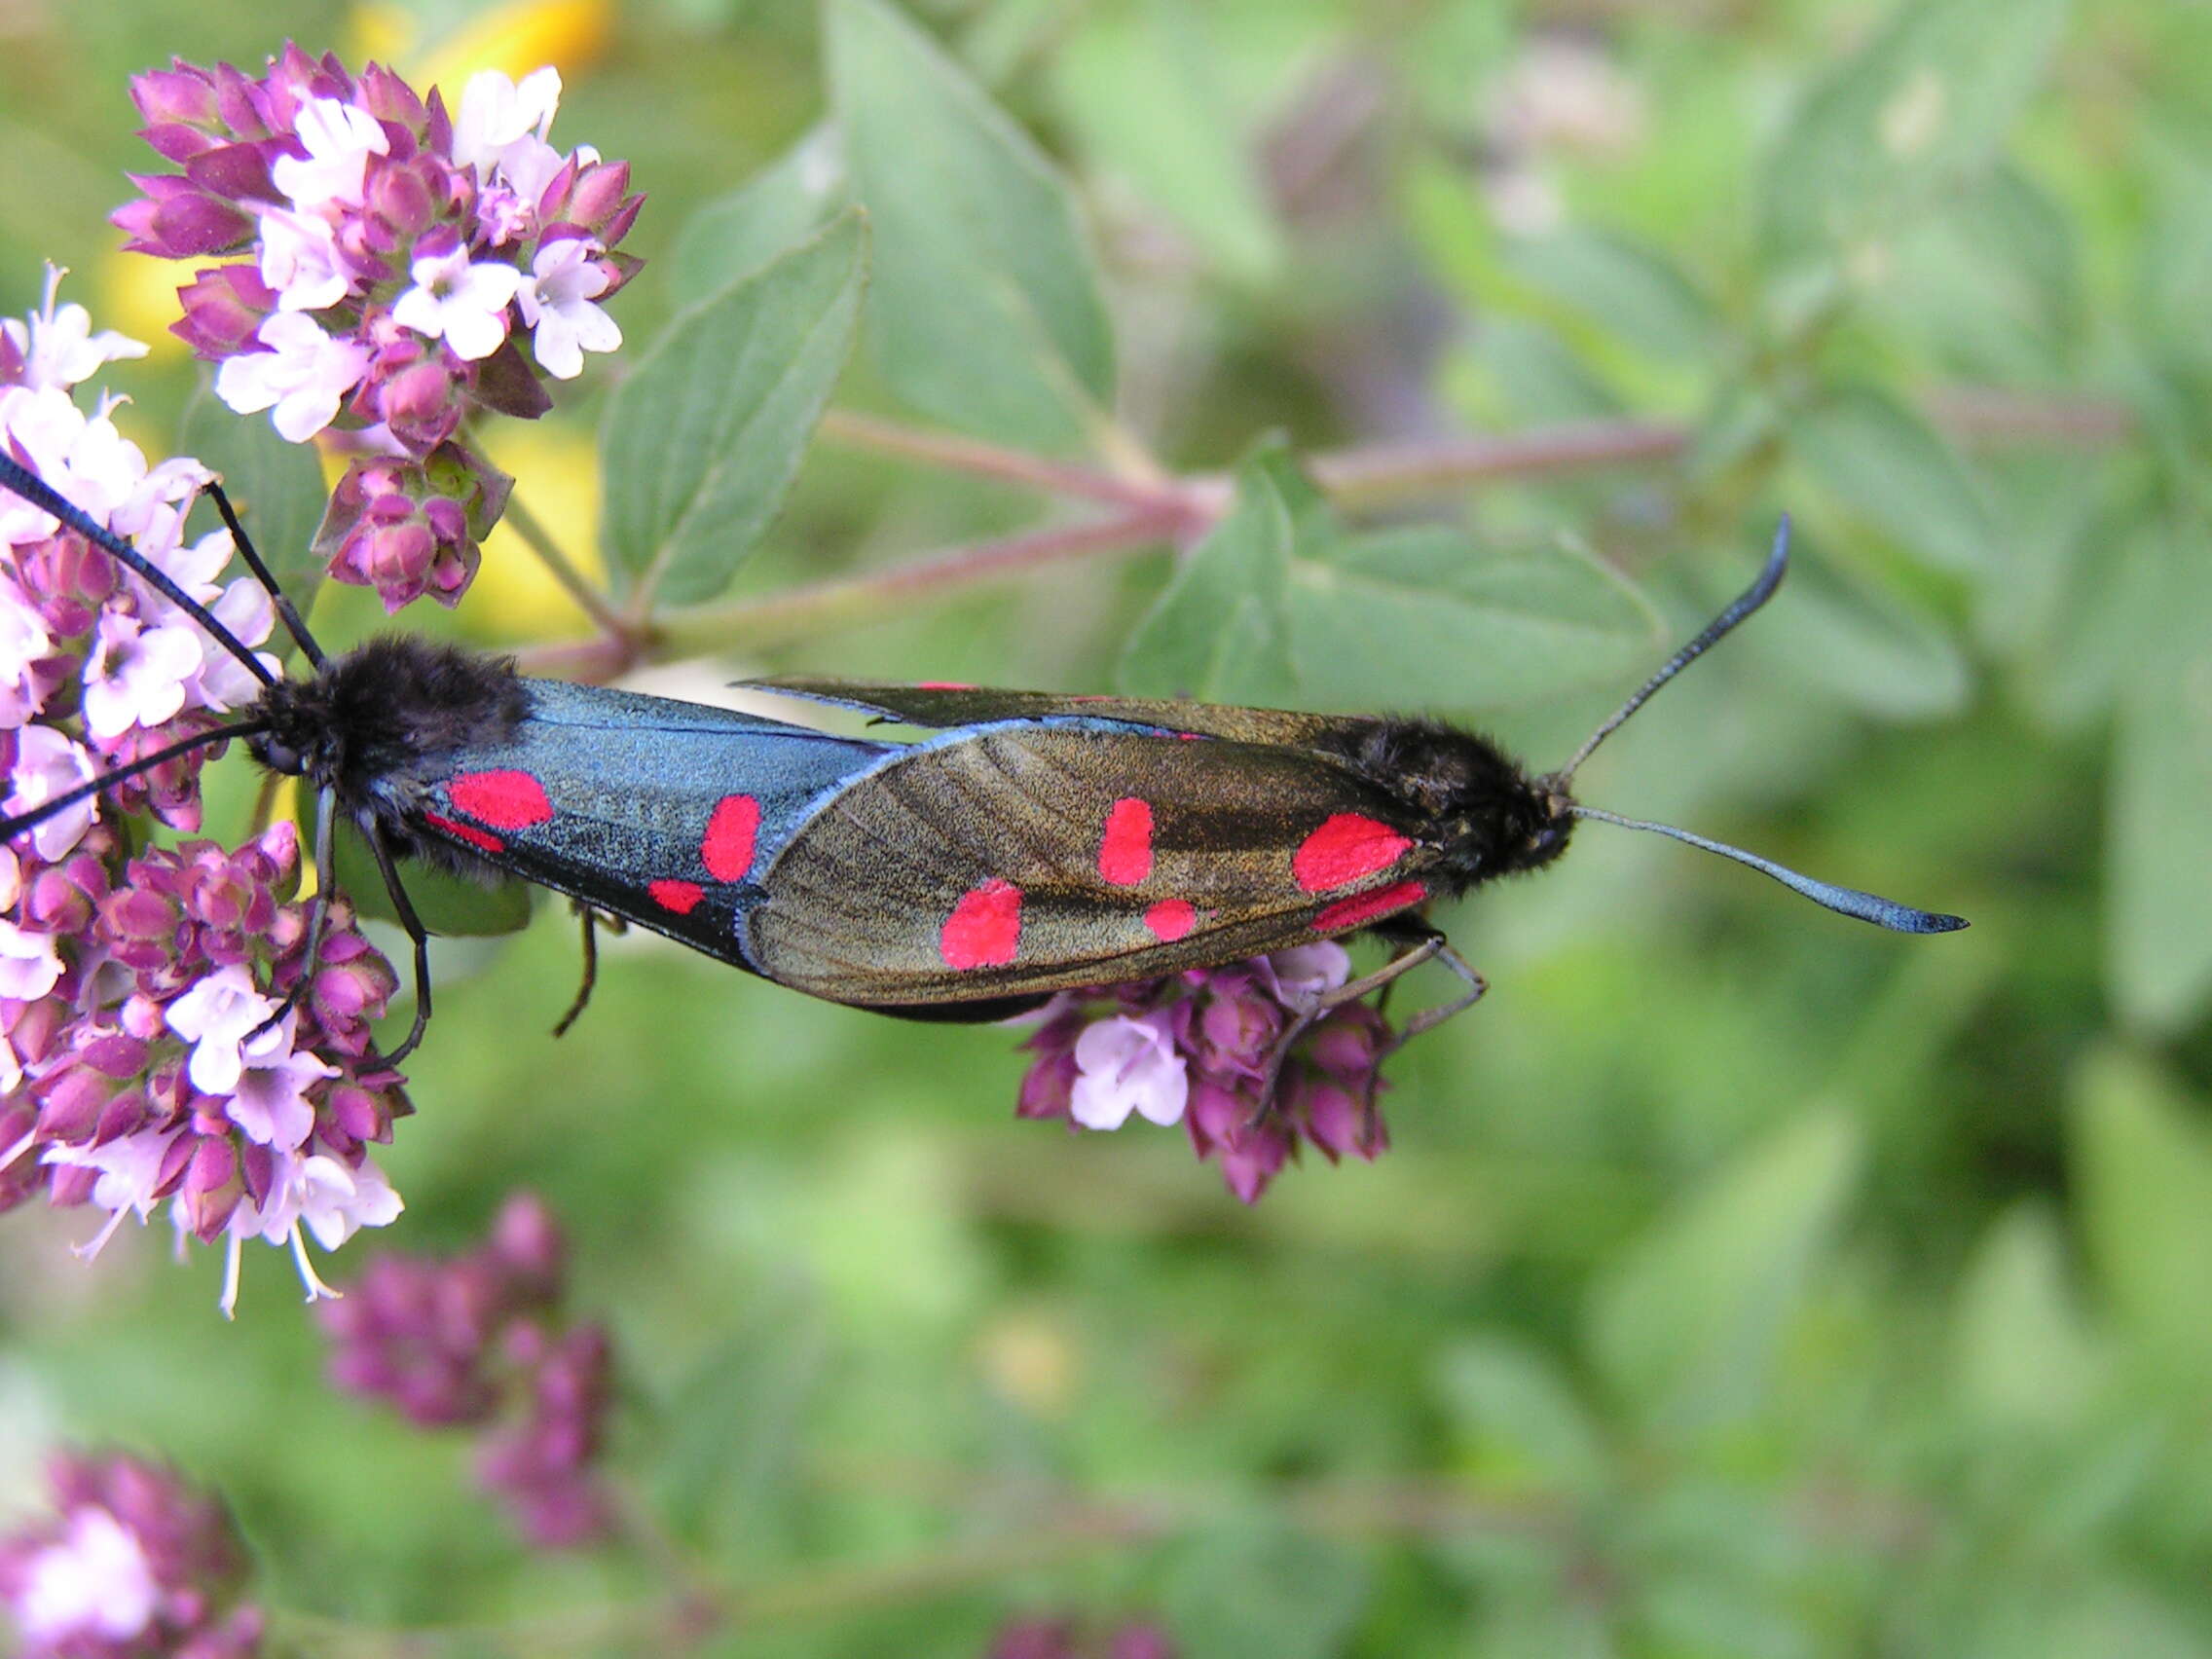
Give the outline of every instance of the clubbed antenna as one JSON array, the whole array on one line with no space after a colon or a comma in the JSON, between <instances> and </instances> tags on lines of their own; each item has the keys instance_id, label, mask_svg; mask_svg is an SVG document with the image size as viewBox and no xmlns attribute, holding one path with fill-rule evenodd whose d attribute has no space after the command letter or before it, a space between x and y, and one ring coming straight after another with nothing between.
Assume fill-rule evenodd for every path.
<instances>
[{"instance_id":1,"label":"clubbed antenna","mask_svg":"<svg viewBox=\"0 0 2212 1659\"><path fill-rule=\"evenodd\" d=\"M1959 916L1923 910L1869 893L1822 882L1745 850L1665 824L1631 819L1573 802L1566 808L1576 817L1665 835L1751 866L1826 908L1899 933L1938 935L1966 928L1970 924ZM1779 526L1767 563L1756 580L1653 675L1622 707L1597 729L1561 770L1546 781L1565 794L1567 785L1583 761L1662 686L1770 599L1787 571L1789 521L1786 514Z\"/></svg>"},{"instance_id":2,"label":"clubbed antenna","mask_svg":"<svg viewBox=\"0 0 2212 1659\"><path fill-rule=\"evenodd\" d=\"M1770 599L1780 585L1788 567L1790 522L1787 514L1780 521L1768 561L1754 583L1712 620L1694 639L1684 645L1586 740L1566 764L1553 775L1552 781L1564 788L1591 754L1663 686Z\"/></svg>"}]
</instances>

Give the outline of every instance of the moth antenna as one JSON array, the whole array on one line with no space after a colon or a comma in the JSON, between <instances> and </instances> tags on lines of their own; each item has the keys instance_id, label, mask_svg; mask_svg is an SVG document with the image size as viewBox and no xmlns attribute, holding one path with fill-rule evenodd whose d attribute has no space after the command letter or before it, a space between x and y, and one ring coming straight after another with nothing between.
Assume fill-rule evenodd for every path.
<instances>
[{"instance_id":1,"label":"moth antenna","mask_svg":"<svg viewBox=\"0 0 2212 1659\"><path fill-rule=\"evenodd\" d=\"M310 663L318 670L326 665L326 656L307 628L295 606L278 584L243 528L219 481L209 483L206 490L233 539L235 546L258 583L267 591L281 622Z\"/></svg>"},{"instance_id":2,"label":"moth antenna","mask_svg":"<svg viewBox=\"0 0 2212 1659\"><path fill-rule=\"evenodd\" d=\"M268 721L256 719L231 723L187 737L113 769L46 800L16 816L0 822L0 842L12 840L16 835L42 823L65 809L128 780L203 747L209 747L235 737L249 736L269 729Z\"/></svg>"},{"instance_id":3,"label":"moth antenna","mask_svg":"<svg viewBox=\"0 0 2212 1659\"><path fill-rule=\"evenodd\" d=\"M167 574L138 553L129 543L99 525L12 457L0 453L0 484L88 538L139 576L195 620L265 686L278 684L278 677L208 610L185 593Z\"/></svg>"},{"instance_id":4,"label":"moth antenna","mask_svg":"<svg viewBox=\"0 0 2212 1659\"><path fill-rule=\"evenodd\" d=\"M1599 726L1550 781L1564 787L1595 750L1672 679L1773 597L1788 568L1790 521L1787 513L1781 519L1767 562L1753 584L1720 612L1699 634L1673 656L1610 717Z\"/></svg>"},{"instance_id":5,"label":"moth antenna","mask_svg":"<svg viewBox=\"0 0 2212 1659\"><path fill-rule=\"evenodd\" d=\"M1961 930L1971 925L1964 917L1926 911L1872 894L1820 881L1745 850L1664 824L1631 819L1576 803L1567 808L1574 816L1665 835L1751 866L1826 908L1897 932L1911 934L1939 934Z\"/></svg>"}]
</instances>

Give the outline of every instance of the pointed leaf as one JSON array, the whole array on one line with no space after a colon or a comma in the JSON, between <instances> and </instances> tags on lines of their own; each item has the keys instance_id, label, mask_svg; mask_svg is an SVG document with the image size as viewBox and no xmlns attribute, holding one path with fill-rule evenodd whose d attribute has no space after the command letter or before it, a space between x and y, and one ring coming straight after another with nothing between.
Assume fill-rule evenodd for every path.
<instances>
[{"instance_id":1,"label":"pointed leaf","mask_svg":"<svg viewBox=\"0 0 2212 1659\"><path fill-rule=\"evenodd\" d=\"M1708 1178L1604 1272L1593 1286L1586 1314L1591 1350L1601 1371L1626 1400L1650 1419L1693 1425L1726 1420L1751 1410L1763 1394L1777 1343L1811 1270L1833 1236L1863 1156L1858 1127L1840 1112L1823 1111L1791 1123Z\"/></svg>"},{"instance_id":2,"label":"pointed leaf","mask_svg":"<svg viewBox=\"0 0 2212 1659\"><path fill-rule=\"evenodd\" d=\"M683 226L670 258L669 287L676 305L685 309L711 298L731 283L814 236L846 200L845 172L837 129L826 125L811 129L778 159L737 190L700 208Z\"/></svg>"},{"instance_id":3,"label":"pointed leaf","mask_svg":"<svg viewBox=\"0 0 2212 1659\"><path fill-rule=\"evenodd\" d=\"M1776 270L1833 263L1862 243L1878 241L1989 163L2027 100L2039 87L2070 15L2069 0L1904 0L1870 42L1837 65L1802 103L1765 164L1760 204L1762 252Z\"/></svg>"},{"instance_id":4,"label":"pointed leaf","mask_svg":"<svg viewBox=\"0 0 2212 1659\"><path fill-rule=\"evenodd\" d=\"M1368 1595L1368 1574L1358 1560L1339 1546L1262 1521L1222 1526L1192 1538L1177 1554L1162 1594L1166 1622L1181 1645L1208 1659L1323 1659L1342 1652Z\"/></svg>"},{"instance_id":5,"label":"pointed leaf","mask_svg":"<svg viewBox=\"0 0 2212 1659\"><path fill-rule=\"evenodd\" d=\"M1516 550L1480 548L1462 532L1419 528L1337 541L1311 535L1302 539L1293 563L1288 612L1292 658L1300 668L1304 699L1326 706L1372 708L1408 701L1462 709L1498 709L1610 681L1646 664L1661 638L1658 615L1635 587L1596 559L1559 542Z\"/></svg>"},{"instance_id":6,"label":"pointed leaf","mask_svg":"<svg viewBox=\"0 0 2212 1659\"><path fill-rule=\"evenodd\" d=\"M1287 450L1272 443L1254 454L1239 470L1236 498L1230 512L1187 558L1126 645L1116 679L1124 690L1154 695L1188 695L1201 700L1268 705L1296 704L1300 690L1284 604L1300 510L1317 507L1317 499Z\"/></svg>"},{"instance_id":7,"label":"pointed leaf","mask_svg":"<svg viewBox=\"0 0 2212 1659\"><path fill-rule=\"evenodd\" d=\"M2212 1278L2204 1270L2212 1255L2212 1134L2208 1134L2202 1103L2186 1098L2166 1076L2136 1057L2106 1051L2084 1063L2076 1081L2072 1111L2081 1226L2115 1317L2146 1357L2173 1375L2193 1378L2199 1389L2212 1371Z\"/></svg>"},{"instance_id":8,"label":"pointed leaf","mask_svg":"<svg viewBox=\"0 0 2212 1659\"><path fill-rule=\"evenodd\" d=\"M1072 441L1113 397L1113 343L1088 240L1067 186L1030 137L988 99L962 66L884 0L828 0L825 11L832 103L843 130L854 197L870 214L876 267L867 309L870 347L884 376L904 399L937 418L1004 441L1032 445Z\"/></svg>"},{"instance_id":9,"label":"pointed leaf","mask_svg":"<svg viewBox=\"0 0 2212 1659\"><path fill-rule=\"evenodd\" d=\"M2107 958L2113 993L2123 1014L2154 1031L2181 1031L2194 1021L2212 996L2212 575L2197 538L2159 534L2144 537L2137 546L2164 577L2157 582L2157 611L2130 644L2111 789Z\"/></svg>"},{"instance_id":10,"label":"pointed leaf","mask_svg":"<svg viewBox=\"0 0 2212 1659\"><path fill-rule=\"evenodd\" d=\"M781 506L811 433L846 359L864 282L865 243L860 216L848 213L820 236L679 316L610 398L602 437L606 485L603 542L611 562L655 599L675 605L719 593Z\"/></svg>"},{"instance_id":11,"label":"pointed leaf","mask_svg":"<svg viewBox=\"0 0 2212 1659\"><path fill-rule=\"evenodd\" d=\"M1224 274L1253 283L1272 276L1282 256L1281 236L1253 166L1251 137L1236 124L1231 103L1215 81L1219 51L1206 11L1161 0L1127 9L1092 8L1053 57L1058 99L1093 156L1166 213Z\"/></svg>"},{"instance_id":12,"label":"pointed leaf","mask_svg":"<svg viewBox=\"0 0 2212 1659\"><path fill-rule=\"evenodd\" d=\"M1789 441L1804 464L1830 493L1841 510L1864 519L1936 567L1969 574L1985 573L1996 568L1996 529L1980 485L1945 438L1917 414L1881 389L1862 385L1837 389L1790 423Z\"/></svg>"},{"instance_id":13,"label":"pointed leaf","mask_svg":"<svg viewBox=\"0 0 2212 1659\"><path fill-rule=\"evenodd\" d=\"M1961 1277L1953 1318L1952 1382L1967 1421L1993 1424L2001 1430L2062 1427L2086 1404L2102 1357L2069 1280L2065 1239L2053 1213L2042 1203L2027 1200L2007 1211L1988 1232Z\"/></svg>"}]
</instances>

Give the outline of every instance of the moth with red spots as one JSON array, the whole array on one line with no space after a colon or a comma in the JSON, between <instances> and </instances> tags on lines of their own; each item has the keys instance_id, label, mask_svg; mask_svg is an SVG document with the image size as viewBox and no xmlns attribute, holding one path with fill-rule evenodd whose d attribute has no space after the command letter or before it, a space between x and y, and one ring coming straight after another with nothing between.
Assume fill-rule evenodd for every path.
<instances>
[{"instance_id":1,"label":"moth with red spots","mask_svg":"<svg viewBox=\"0 0 2212 1659\"><path fill-rule=\"evenodd\" d=\"M1830 908L1904 933L1948 932L1966 923L1807 878L1736 848L1579 805L1568 788L1581 761L1653 692L1774 594L1787 565L1787 523L1757 582L1671 660L1558 771L1532 775L1489 740L1435 721L986 689L771 679L754 686L842 705L935 733L912 743L848 736L664 698L519 677L506 660L398 637L327 658L270 580L218 489L214 501L313 670L304 680L279 679L157 570L15 462L0 457L0 482L87 536L180 605L263 681L262 692L233 722L138 760L0 825L10 838L68 804L181 753L238 736L271 771L304 778L315 793L318 903L331 892L331 827L341 815L362 830L416 951L417 1017L394 1060L419 1042L430 1011L424 934L396 870L413 857L494 877L518 877L574 898L590 911L647 927L722 961L820 998L912 1017L982 1020L1017 1013L1063 989L1136 981L1370 930L1395 948L1384 967L1333 992L1323 1007L1371 991L1421 960L1438 959L1463 979L1462 996L1411 1021L1409 1034L1475 1001L1484 982L1420 916L1429 903L1557 859L1578 818L1652 830L1747 863Z\"/></svg>"}]
</instances>

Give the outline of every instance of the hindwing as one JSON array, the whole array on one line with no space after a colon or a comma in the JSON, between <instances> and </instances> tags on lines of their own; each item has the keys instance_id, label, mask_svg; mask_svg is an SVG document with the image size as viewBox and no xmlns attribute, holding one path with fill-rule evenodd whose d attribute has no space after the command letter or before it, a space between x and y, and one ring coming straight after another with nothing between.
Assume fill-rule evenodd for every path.
<instances>
[{"instance_id":1,"label":"hindwing","mask_svg":"<svg viewBox=\"0 0 2212 1659\"><path fill-rule=\"evenodd\" d=\"M1118 721L1253 744L1334 748L1347 753L1381 722L1369 717L1336 716L1172 700L1082 695L939 684L920 685L794 676L757 679L739 682L741 686L854 709L910 725L946 729L1015 719L1082 719Z\"/></svg>"},{"instance_id":2,"label":"hindwing","mask_svg":"<svg viewBox=\"0 0 2212 1659\"><path fill-rule=\"evenodd\" d=\"M1424 875L1436 854L1405 808L1328 756L1290 746L1197 736L1181 719L1167 731L1098 722L1094 705L1081 705L1085 718L1012 720L915 744L840 786L792 836L760 877L766 896L741 922L752 958L768 977L833 1001L879 1006L987 999L1133 979L1229 961L1355 928L1428 898Z\"/></svg>"}]
</instances>

